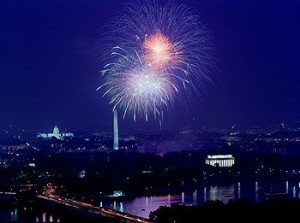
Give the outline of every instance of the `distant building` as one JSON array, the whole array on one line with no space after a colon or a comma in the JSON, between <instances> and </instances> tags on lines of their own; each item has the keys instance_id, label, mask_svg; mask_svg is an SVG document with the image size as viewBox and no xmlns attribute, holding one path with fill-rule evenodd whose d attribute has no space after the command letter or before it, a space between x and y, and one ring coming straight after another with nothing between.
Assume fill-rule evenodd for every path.
<instances>
[{"instance_id":1,"label":"distant building","mask_svg":"<svg viewBox=\"0 0 300 223\"><path fill-rule=\"evenodd\" d=\"M37 137L40 137L44 139L48 139L55 138L61 140L65 139L66 138L70 138L74 136L74 134L72 133L61 133L58 127L56 126L55 126L52 133L38 133Z\"/></svg>"},{"instance_id":2,"label":"distant building","mask_svg":"<svg viewBox=\"0 0 300 223\"><path fill-rule=\"evenodd\" d=\"M231 154L228 154L224 155L208 155L205 161L205 163L212 166L227 167L232 167L235 161L235 159Z\"/></svg>"},{"instance_id":3,"label":"distant building","mask_svg":"<svg viewBox=\"0 0 300 223\"><path fill-rule=\"evenodd\" d=\"M9 151L13 151L22 150L28 148L29 146L28 144L22 141L16 140L8 140L4 141L1 141L0 144L0 149L4 151L6 150Z\"/></svg>"}]
</instances>

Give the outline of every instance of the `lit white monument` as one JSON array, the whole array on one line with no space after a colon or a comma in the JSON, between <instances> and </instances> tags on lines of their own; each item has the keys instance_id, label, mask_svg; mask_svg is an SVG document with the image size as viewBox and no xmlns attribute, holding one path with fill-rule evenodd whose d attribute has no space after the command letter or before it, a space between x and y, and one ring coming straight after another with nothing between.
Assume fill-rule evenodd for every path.
<instances>
[{"instance_id":1,"label":"lit white monument","mask_svg":"<svg viewBox=\"0 0 300 223\"><path fill-rule=\"evenodd\" d=\"M72 133L61 133L58 127L55 124L55 126L52 133L38 133L37 137L40 137L44 139L48 139L55 138L61 140L65 139L66 138L70 138L74 136L74 134Z\"/></svg>"},{"instance_id":2,"label":"lit white monument","mask_svg":"<svg viewBox=\"0 0 300 223\"><path fill-rule=\"evenodd\" d=\"M235 161L235 159L231 154L228 154L224 155L208 155L205 161L205 163L212 166L227 167L232 167Z\"/></svg>"}]
</instances>

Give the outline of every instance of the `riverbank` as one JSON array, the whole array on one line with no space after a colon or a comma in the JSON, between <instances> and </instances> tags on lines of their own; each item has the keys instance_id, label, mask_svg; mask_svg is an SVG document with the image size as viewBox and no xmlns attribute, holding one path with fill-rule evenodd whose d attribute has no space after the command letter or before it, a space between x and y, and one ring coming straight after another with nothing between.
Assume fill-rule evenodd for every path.
<instances>
[{"instance_id":1,"label":"riverbank","mask_svg":"<svg viewBox=\"0 0 300 223\"><path fill-rule=\"evenodd\" d=\"M219 201L207 201L195 207L189 206L174 205L170 207L161 207L150 214L150 219L158 223L171 223L175 222L180 223L187 223L185 222L194 223L199 222L204 219L211 219L216 222L227 220L231 222L236 222L247 221L252 222L261 221L276 222L280 219L284 219L284 221L295 221L298 217L300 206L300 199L292 199L282 198L279 199L254 203L244 200L232 201L229 203L225 204Z\"/></svg>"}]
</instances>

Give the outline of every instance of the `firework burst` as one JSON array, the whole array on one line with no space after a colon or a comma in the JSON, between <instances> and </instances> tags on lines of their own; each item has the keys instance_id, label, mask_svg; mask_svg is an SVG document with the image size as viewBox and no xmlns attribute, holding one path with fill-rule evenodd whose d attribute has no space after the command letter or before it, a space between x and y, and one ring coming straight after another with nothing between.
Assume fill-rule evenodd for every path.
<instances>
[{"instance_id":1,"label":"firework burst","mask_svg":"<svg viewBox=\"0 0 300 223\"><path fill-rule=\"evenodd\" d=\"M213 51L213 47L211 35L202 24L196 11L192 8L182 4L176 4L172 2L165 5L160 5L158 1L154 0L147 1L136 1L127 4L121 14L113 18L109 22L103 29L103 34L101 41L105 64L102 71L103 77L103 83L98 89L104 89L104 96L109 98L110 104L116 109L123 111L124 116L130 112L135 116L144 116L148 118L149 114L156 116L161 114L161 112L174 102L177 97L188 98L187 95L193 93L200 93L210 81L210 74L214 67Z\"/></svg>"},{"instance_id":2,"label":"firework burst","mask_svg":"<svg viewBox=\"0 0 300 223\"><path fill-rule=\"evenodd\" d=\"M123 49L119 48L114 50L114 56L118 58L114 63L107 64L102 72L104 76L104 84L97 89L104 88L105 90L104 96L108 95L110 99L109 103L113 105L113 110L118 108L118 109L123 111L123 117L129 112L133 114L135 120L137 115L144 115L148 119L148 114L160 115L162 109L172 103L174 96L178 91L177 87L172 82L171 75L164 71L154 71L150 66L143 64L142 60L136 54L130 55L131 54L125 55Z\"/></svg>"},{"instance_id":3,"label":"firework burst","mask_svg":"<svg viewBox=\"0 0 300 223\"><path fill-rule=\"evenodd\" d=\"M150 36L146 38L142 45L143 54L143 58L146 64L151 67L155 70L161 70L171 68L175 66L178 61L180 61L180 56L176 49L171 42L168 37L160 33L155 33Z\"/></svg>"}]
</instances>

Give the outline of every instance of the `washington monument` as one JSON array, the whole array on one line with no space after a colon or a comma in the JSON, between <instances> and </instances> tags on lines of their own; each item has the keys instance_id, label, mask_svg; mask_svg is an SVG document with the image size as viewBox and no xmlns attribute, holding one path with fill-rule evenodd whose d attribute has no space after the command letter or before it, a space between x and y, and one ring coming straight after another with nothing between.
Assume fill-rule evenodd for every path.
<instances>
[{"instance_id":1,"label":"washington monument","mask_svg":"<svg viewBox=\"0 0 300 223\"><path fill-rule=\"evenodd\" d=\"M114 136L113 148L114 150L118 150L119 148L119 141L118 126L118 119L117 110L114 110L113 126L113 134L114 132L113 138Z\"/></svg>"}]
</instances>

